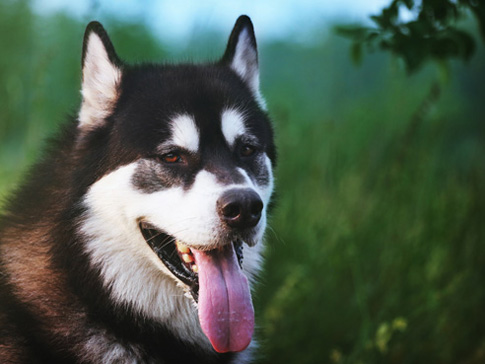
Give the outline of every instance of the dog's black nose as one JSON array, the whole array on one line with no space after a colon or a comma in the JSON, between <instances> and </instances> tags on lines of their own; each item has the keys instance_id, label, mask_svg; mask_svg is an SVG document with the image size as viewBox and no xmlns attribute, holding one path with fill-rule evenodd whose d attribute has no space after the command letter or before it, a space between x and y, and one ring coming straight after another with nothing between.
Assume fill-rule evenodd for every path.
<instances>
[{"instance_id":1,"label":"dog's black nose","mask_svg":"<svg viewBox=\"0 0 485 364\"><path fill-rule=\"evenodd\" d=\"M263 208L263 202L257 193L251 189L232 189L225 192L217 201L217 210L221 220L231 227L241 229L255 227L261 218L261 212Z\"/></svg>"}]
</instances>

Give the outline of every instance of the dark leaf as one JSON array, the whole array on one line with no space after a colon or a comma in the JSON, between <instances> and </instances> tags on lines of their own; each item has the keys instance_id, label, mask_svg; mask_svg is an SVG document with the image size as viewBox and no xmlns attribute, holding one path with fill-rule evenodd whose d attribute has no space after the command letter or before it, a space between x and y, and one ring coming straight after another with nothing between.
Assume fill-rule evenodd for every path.
<instances>
[{"instance_id":1,"label":"dark leaf","mask_svg":"<svg viewBox=\"0 0 485 364\"><path fill-rule=\"evenodd\" d=\"M465 60L468 60L473 54L475 50L475 42L472 36L465 32L461 30L457 29L450 29L450 39L455 42L458 51L458 55Z\"/></svg>"},{"instance_id":2,"label":"dark leaf","mask_svg":"<svg viewBox=\"0 0 485 364\"><path fill-rule=\"evenodd\" d=\"M422 19L417 19L419 20L409 22L405 24L405 26L409 31L411 35L423 37L431 35L436 31L436 28L430 23Z\"/></svg>"},{"instance_id":3,"label":"dark leaf","mask_svg":"<svg viewBox=\"0 0 485 364\"><path fill-rule=\"evenodd\" d=\"M370 29L366 27L351 25L353 26L336 26L334 29L336 33L356 41L358 40L361 41L365 39Z\"/></svg>"},{"instance_id":4,"label":"dark leaf","mask_svg":"<svg viewBox=\"0 0 485 364\"><path fill-rule=\"evenodd\" d=\"M374 15L370 16L371 19L372 20L379 26L384 29L388 27L388 22L384 16L380 15Z\"/></svg>"},{"instance_id":5,"label":"dark leaf","mask_svg":"<svg viewBox=\"0 0 485 364\"><path fill-rule=\"evenodd\" d=\"M404 60L408 72L413 72L420 68L425 62L432 60L444 61L450 58L456 58L467 60L474 54L476 46L474 38L467 32L456 29L453 25L459 17L460 12L465 13L467 8L471 9L478 21L482 38L485 42L485 0L421 0L417 19L409 22L399 22L399 7L404 6L412 10L416 5L414 0L392 0L389 6L383 9L380 14L369 17L375 22L377 29L356 26L348 27L338 27L337 32L353 40L350 52L353 63L360 64L364 45L371 51L377 47L383 50L391 52Z\"/></svg>"},{"instance_id":6,"label":"dark leaf","mask_svg":"<svg viewBox=\"0 0 485 364\"><path fill-rule=\"evenodd\" d=\"M379 33L375 31L372 31L368 33L365 39L368 43L375 41L379 36Z\"/></svg>"}]
</instances>

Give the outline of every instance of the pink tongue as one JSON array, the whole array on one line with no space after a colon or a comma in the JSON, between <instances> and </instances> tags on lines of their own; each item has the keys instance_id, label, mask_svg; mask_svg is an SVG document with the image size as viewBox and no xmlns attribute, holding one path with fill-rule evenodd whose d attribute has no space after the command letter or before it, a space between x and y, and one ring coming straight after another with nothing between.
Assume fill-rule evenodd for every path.
<instances>
[{"instance_id":1,"label":"pink tongue","mask_svg":"<svg viewBox=\"0 0 485 364\"><path fill-rule=\"evenodd\" d=\"M254 313L247 279L240 269L233 246L230 244L224 248L206 252L192 250L198 268L199 284L198 310L200 323L203 331L217 352L242 351L250 344L254 327Z\"/></svg>"}]
</instances>

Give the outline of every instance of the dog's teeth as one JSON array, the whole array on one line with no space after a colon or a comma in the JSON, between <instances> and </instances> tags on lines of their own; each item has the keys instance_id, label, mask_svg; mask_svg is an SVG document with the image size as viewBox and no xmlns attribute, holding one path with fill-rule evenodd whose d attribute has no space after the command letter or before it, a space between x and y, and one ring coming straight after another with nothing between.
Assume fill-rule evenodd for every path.
<instances>
[{"instance_id":1,"label":"dog's teeth","mask_svg":"<svg viewBox=\"0 0 485 364\"><path fill-rule=\"evenodd\" d=\"M191 268L194 273L198 273L198 266L196 264L192 264L191 267Z\"/></svg>"},{"instance_id":2,"label":"dog's teeth","mask_svg":"<svg viewBox=\"0 0 485 364\"><path fill-rule=\"evenodd\" d=\"M186 245L181 242L177 240L176 243L177 248L181 253L186 254L190 253L190 248L186 246Z\"/></svg>"},{"instance_id":3,"label":"dog's teeth","mask_svg":"<svg viewBox=\"0 0 485 364\"><path fill-rule=\"evenodd\" d=\"M192 255L188 254L182 254L182 258L185 263L190 263L194 262L194 257Z\"/></svg>"}]
</instances>

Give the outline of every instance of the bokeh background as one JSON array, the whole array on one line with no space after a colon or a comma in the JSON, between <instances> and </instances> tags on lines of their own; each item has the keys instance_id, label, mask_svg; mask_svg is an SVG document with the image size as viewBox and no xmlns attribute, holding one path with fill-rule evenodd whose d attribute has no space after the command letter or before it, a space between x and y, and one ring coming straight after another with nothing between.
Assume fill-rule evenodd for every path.
<instances>
[{"instance_id":1,"label":"bokeh background","mask_svg":"<svg viewBox=\"0 0 485 364\"><path fill-rule=\"evenodd\" d=\"M89 2L0 0L0 198L7 196L39 154L46 139L79 105L81 37L88 20L100 19L109 32L120 56L129 61L185 61L214 60L222 54L227 37L237 16L245 12L253 18L259 42L262 87L275 127L279 156L276 178L277 196L268 231L265 269L254 295L258 314L259 363L485 363L485 53L482 41L469 61L429 62L412 74L407 73L401 60L378 50L363 55L357 67L351 42L333 31L334 25L368 22L368 16L379 11L388 1L348 1L336 2L308 1L152 1L93 1ZM462 18L460 26L475 35L478 31L473 17Z\"/></svg>"}]
</instances>

